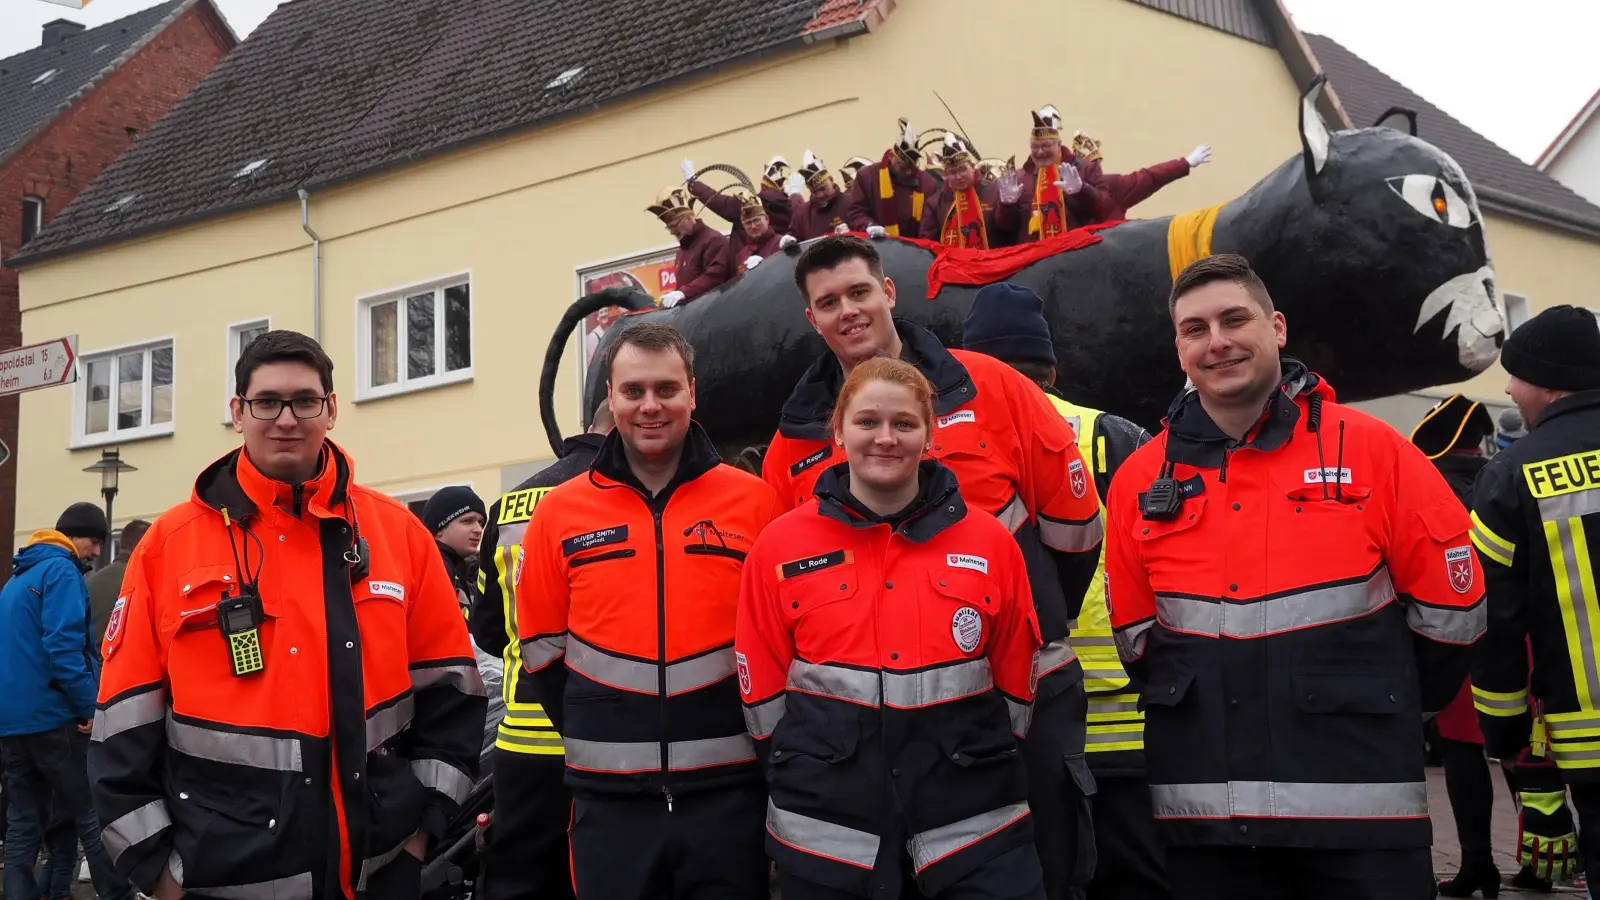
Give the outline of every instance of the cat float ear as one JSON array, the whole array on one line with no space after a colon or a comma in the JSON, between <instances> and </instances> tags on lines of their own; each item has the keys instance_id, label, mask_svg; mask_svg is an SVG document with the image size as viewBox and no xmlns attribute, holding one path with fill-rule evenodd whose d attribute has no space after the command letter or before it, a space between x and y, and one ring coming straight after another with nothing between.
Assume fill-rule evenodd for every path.
<instances>
[{"instance_id":1,"label":"cat float ear","mask_svg":"<svg viewBox=\"0 0 1600 900\"><path fill-rule=\"evenodd\" d=\"M1326 123L1316 106L1326 84L1326 76L1318 75L1302 96L1299 115L1299 128L1302 140L1303 156L1308 184L1315 184L1327 162L1331 140L1331 136Z\"/></svg>"},{"instance_id":2,"label":"cat float ear","mask_svg":"<svg viewBox=\"0 0 1600 900\"><path fill-rule=\"evenodd\" d=\"M1391 107L1378 118L1373 127L1385 127L1408 133L1415 138L1418 134L1417 125L1417 114L1415 110L1399 107Z\"/></svg>"}]
</instances>

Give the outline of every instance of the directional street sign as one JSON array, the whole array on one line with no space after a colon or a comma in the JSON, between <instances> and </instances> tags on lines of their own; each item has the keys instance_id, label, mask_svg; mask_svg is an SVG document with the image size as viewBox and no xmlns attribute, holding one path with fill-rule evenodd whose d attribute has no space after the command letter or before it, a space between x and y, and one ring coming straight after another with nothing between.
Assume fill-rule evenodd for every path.
<instances>
[{"instance_id":1,"label":"directional street sign","mask_svg":"<svg viewBox=\"0 0 1600 900\"><path fill-rule=\"evenodd\" d=\"M0 466L2 466L9 460L11 453L9 446L5 444L3 440L0 440Z\"/></svg>"},{"instance_id":2,"label":"directional street sign","mask_svg":"<svg viewBox=\"0 0 1600 900\"><path fill-rule=\"evenodd\" d=\"M47 387L70 383L76 380L76 357L77 335L71 335L50 342L0 351L0 397Z\"/></svg>"}]
</instances>

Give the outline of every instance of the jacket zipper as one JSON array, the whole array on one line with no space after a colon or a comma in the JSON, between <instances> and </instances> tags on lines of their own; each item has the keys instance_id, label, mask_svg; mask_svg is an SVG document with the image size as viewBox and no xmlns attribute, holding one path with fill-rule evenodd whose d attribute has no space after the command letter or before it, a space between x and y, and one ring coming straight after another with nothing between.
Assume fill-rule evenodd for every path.
<instances>
[{"instance_id":1,"label":"jacket zipper","mask_svg":"<svg viewBox=\"0 0 1600 900\"><path fill-rule=\"evenodd\" d=\"M292 493L292 505L294 518L300 519L302 515L302 501L303 483L298 483L293 486Z\"/></svg>"},{"instance_id":2,"label":"jacket zipper","mask_svg":"<svg viewBox=\"0 0 1600 900\"><path fill-rule=\"evenodd\" d=\"M652 508L656 554L658 617L658 690L662 731L659 746L661 762L662 792L666 799L668 812L673 810L673 797L668 786L669 772L669 751L665 733L667 714L666 635L665 626L666 611L665 596L665 563L663 521L663 511L653 500L646 503Z\"/></svg>"}]
</instances>

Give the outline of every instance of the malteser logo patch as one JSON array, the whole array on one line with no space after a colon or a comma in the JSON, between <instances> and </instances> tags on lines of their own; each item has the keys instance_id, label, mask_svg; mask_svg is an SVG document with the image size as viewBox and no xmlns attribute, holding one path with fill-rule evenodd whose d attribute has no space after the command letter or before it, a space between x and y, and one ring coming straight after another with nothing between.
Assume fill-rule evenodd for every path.
<instances>
[{"instance_id":1,"label":"malteser logo patch","mask_svg":"<svg viewBox=\"0 0 1600 900\"><path fill-rule=\"evenodd\" d=\"M846 564L853 562L853 551L841 549L810 557L780 564L778 575L780 581L800 575Z\"/></svg>"},{"instance_id":2,"label":"malteser logo patch","mask_svg":"<svg viewBox=\"0 0 1600 900\"><path fill-rule=\"evenodd\" d=\"M403 586L395 582L371 580L367 583L372 593L391 597L396 600L403 602L405 593Z\"/></svg>"},{"instance_id":3,"label":"malteser logo patch","mask_svg":"<svg viewBox=\"0 0 1600 900\"><path fill-rule=\"evenodd\" d=\"M987 574L988 568L988 562L986 558L980 556L961 554L947 554L947 565L952 567L970 569Z\"/></svg>"},{"instance_id":4,"label":"malteser logo patch","mask_svg":"<svg viewBox=\"0 0 1600 900\"><path fill-rule=\"evenodd\" d=\"M625 543L628 539L628 525L620 525L594 531L567 539L562 542L563 556L571 556L582 551L614 544Z\"/></svg>"},{"instance_id":5,"label":"malteser logo patch","mask_svg":"<svg viewBox=\"0 0 1600 900\"><path fill-rule=\"evenodd\" d=\"M103 640L105 646L113 646L120 635L125 617L125 612L128 601L128 595L123 595L116 600L109 616Z\"/></svg>"},{"instance_id":6,"label":"malteser logo patch","mask_svg":"<svg viewBox=\"0 0 1600 900\"><path fill-rule=\"evenodd\" d=\"M1080 459L1071 461L1068 466L1070 487L1074 497L1081 500L1087 493L1088 480L1084 463Z\"/></svg>"},{"instance_id":7,"label":"malteser logo patch","mask_svg":"<svg viewBox=\"0 0 1600 900\"><path fill-rule=\"evenodd\" d=\"M959 649L964 653L973 653L982 643L983 625L981 614L974 607L962 607L956 611L952 618L952 635Z\"/></svg>"},{"instance_id":8,"label":"malteser logo patch","mask_svg":"<svg viewBox=\"0 0 1600 900\"><path fill-rule=\"evenodd\" d=\"M960 410L958 411L938 418L937 424L939 428L943 428L962 423L976 423L975 411L971 410Z\"/></svg>"},{"instance_id":9,"label":"malteser logo patch","mask_svg":"<svg viewBox=\"0 0 1600 900\"><path fill-rule=\"evenodd\" d=\"M743 652L736 652L736 667L739 685L742 693L747 696L752 693L752 685L747 658Z\"/></svg>"},{"instance_id":10,"label":"malteser logo patch","mask_svg":"<svg viewBox=\"0 0 1600 900\"><path fill-rule=\"evenodd\" d=\"M1475 581L1475 575L1473 561L1473 552L1470 545L1446 549L1445 555L1451 587L1458 593L1467 593L1472 587Z\"/></svg>"},{"instance_id":11,"label":"malteser logo patch","mask_svg":"<svg viewBox=\"0 0 1600 900\"><path fill-rule=\"evenodd\" d=\"M1316 468L1304 470L1304 484L1334 483L1351 484L1352 480L1350 468L1328 468Z\"/></svg>"},{"instance_id":12,"label":"malteser logo patch","mask_svg":"<svg viewBox=\"0 0 1600 900\"><path fill-rule=\"evenodd\" d=\"M791 477L796 476L808 469L817 465L831 457L833 453L833 445L830 443L819 450L790 466L789 473Z\"/></svg>"}]
</instances>

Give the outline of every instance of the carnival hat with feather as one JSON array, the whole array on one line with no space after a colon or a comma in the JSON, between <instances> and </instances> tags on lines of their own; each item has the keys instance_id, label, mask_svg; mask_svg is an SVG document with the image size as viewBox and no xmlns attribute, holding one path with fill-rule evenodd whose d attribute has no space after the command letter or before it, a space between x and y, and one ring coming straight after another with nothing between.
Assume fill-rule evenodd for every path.
<instances>
[{"instance_id":1,"label":"carnival hat with feather","mask_svg":"<svg viewBox=\"0 0 1600 900\"><path fill-rule=\"evenodd\" d=\"M807 186L812 192L827 184L831 179L831 174L823 160L817 156L808 148L804 154L801 168L798 172L805 180Z\"/></svg>"},{"instance_id":2,"label":"carnival hat with feather","mask_svg":"<svg viewBox=\"0 0 1600 900\"><path fill-rule=\"evenodd\" d=\"M1054 139L1059 140L1061 136L1061 117L1055 106L1047 104L1042 108L1031 113L1033 122L1032 139Z\"/></svg>"},{"instance_id":3,"label":"carnival hat with feather","mask_svg":"<svg viewBox=\"0 0 1600 900\"><path fill-rule=\"evenodd\" d=\"M942 166L947 167L964 162L976 165L979 158L977 154L966 140L960 136L953 133L947 133L940 150L939 158Z\"/></svg>"},{"instance_id":4,"label":"carnival hat with feather","mask_svg":"<svg viewBox=\"0 0 1600 900\"><path fill-rule=\"evenodd\" d=\"M757 190L750 178L739 168L730 164L715 163L704 167L694 174L693 180L703 181L706 174L715 172L732 176L733 182L716 190L720 194L727 194L737 197L740 203L740 217L741 221L768 214L759 198Z\"/></svg>"},{"instance_id":5,"label":"carnival hat with feather","mask_svg":"<svg viewBox=\"0 0 1600 900\"><path fill-rule=\"evenodd\" d=\"M785 157L781 155L775 155L767 162L763 175L763 187L773 190L781 190L781 184L791 169Z\"/></svg>"},{"instance_id":6,"label":"carnival hat with feather","mask_svg":"<svg viewBox=\"0 0 1600 900\"><path fill-rule=\"evenodd\" d=\"M873 164L873 161L861 156L854 156L840 168L840 174L844 181L844 188L847 190L851 188L862 169Z\"/></svg>"},{"instance_id":7,"label":"carnival hat with feather","mask_svg":"<svg viewBox=\"0 0 1600 900\"><path fill-rule=\"evenodd\" d=\"M1072 156L1083 163L1102 160L1101 142L1087 135L1083 131L1079 130L1074 133L1072 144Z\"/></svg>"},{"instance_id":8,"label":"carnival hat with feather","mask_svg":"<svg viewBox=\"0 0 1600 900\"><path fill-rule=\"evenodd\" d=\"M654 204L647 207L647 211L656 216L665 224L670 226L684 217L693 217L695 213L693 207L695 200L683 187L669 187L661 191Z\"/></svg>"},{"instance_id":9,"label":"carnival hat with feather","mask_svg":"<svg viewBox=\"0 0 1600 900\"><path fill-rule=\"evenodd\" d=\"M920 161L921 153L917 146L918 137L914 129L906 118L900 118L898 122L900 134L891 149L894 155L903 162L914 165Z\"/></svg>"}]
</instances>

